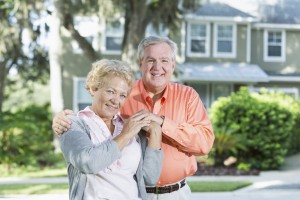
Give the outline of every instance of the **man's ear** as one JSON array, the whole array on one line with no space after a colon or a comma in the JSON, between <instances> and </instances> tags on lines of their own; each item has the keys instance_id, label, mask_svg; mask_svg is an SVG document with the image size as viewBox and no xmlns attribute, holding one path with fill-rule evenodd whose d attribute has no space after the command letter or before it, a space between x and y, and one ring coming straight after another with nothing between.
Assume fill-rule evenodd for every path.
<instances>
[{"instance_id":1,"label":"man's ear","mask_svg":"<svg viewBox=\"0 0 300 200\"><path fill-rule=\"evenodd\" d=\"M140 70L141 67L142 65L142 60L140 59L139 58L137 62Z\"/></svg>"}]
</instances>

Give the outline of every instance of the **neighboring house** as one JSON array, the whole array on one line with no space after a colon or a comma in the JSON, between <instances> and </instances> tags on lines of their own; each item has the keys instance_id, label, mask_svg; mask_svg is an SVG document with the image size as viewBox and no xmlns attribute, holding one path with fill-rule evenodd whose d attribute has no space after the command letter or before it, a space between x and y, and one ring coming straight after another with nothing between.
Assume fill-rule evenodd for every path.
<instances>
[{"instance_id":1,"label":"neighboring house","mask_svg":"<svg viewBox=\"0 0 300 200\"><path fill-rule=\"evenodd\" d=\"M253 91L258 91L262 87L271 90L281 91L299 99L300 81L300 11L300 1L283 0L273 6L261 5L255 16L221 3L208 3L203 5L193 13L186 15L182 23L181 31L172 34L172 38L178 43L179 49L177 67L178 74L176 81L189 85L196 89L207 108L220 96L227 96L236 91L242 86L248 86ZM71 59L73 64L69 63L64 66L64 81L63 86L65 107L77 110L84 107L91 102L91 98L84 88L84 79L91 66L86 66L88 61L72 54L81 52L73 45L73 51L67 58ZM118 22L107 22L100 37L95 33L85 34L89 37L91 42L99 45L99 49L105 57L110 58L115 57L120 59L120 50L123 32L122 19ZM149 26L148 34L155 34ZM96 22L92 26L98 25L97 19L92 19ZM83 28L82 33L88 30ZM76 63L77 68L72 65ZM80 26L77 27L80 33Z\"/></svg>"}]
</instances>

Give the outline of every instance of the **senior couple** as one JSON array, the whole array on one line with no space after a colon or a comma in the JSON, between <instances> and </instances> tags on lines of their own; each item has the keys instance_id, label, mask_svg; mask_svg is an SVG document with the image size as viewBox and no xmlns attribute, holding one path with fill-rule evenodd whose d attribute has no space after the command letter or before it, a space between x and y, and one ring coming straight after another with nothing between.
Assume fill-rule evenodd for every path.
<instances>
[{"instance_id":1,"label":"senior couple","mask_svg":"<svg viewBox=\"0 0 300 200\"><path fill-rule=\"evenodd\" d=\"M177 45L171 39L155 36L143 38L138 47L138 64L142 75L140 80L134 82L134 77L129 65L122 61L105 59L95 62L87 77L86 88L90 93L93 99L92 104L74 115L71 110L66 110L59 113L54 117L52 127L54 131L59 137L60 145L68 166L69 188L69 198L76 200L108 199L113 200L144 200L148 199L175 200L189 200L192 192L186 182L186 177L194 174L197 169L197 163L195 157L208 154L212 147L214 138L211 122L197 92L190 87L170 82L171 77L175 68Z\"/></svg>"}]
</instances>

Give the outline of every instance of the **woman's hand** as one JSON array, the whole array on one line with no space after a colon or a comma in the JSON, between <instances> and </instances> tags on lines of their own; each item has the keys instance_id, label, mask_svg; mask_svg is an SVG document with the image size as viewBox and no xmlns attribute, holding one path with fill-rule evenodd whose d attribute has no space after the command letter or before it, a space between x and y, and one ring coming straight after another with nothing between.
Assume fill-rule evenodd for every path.
<instances>
[{"instance_id":1,"label":"woman's hand","mask_svg":"<svg viewBox=\"0 0 300 200\"><path fill-rule=\"evenodd\" d=\"M130 139L139 133L141 129L150 125L151 121L149 118L149 114L147 111L143 110L141 110L130 117L124 121L123 129L122 130L120 134L114 139L118 144L120 149L123 149Z\"/></svg>"},{"instance_id":2,"label":"woman's hand","mask_svg":"<svg viewBox=\"0 0 300 200\"><path fill-rule=\"evenodd\" d=\"M149 126L145 127L143 127L143 131L144 130L150 134L150 135L148 143L148 147L150 147L154 149L161 149L162 133L162 129L160 124L154 121L152 121Z\"/></svg>"}]
</instances>

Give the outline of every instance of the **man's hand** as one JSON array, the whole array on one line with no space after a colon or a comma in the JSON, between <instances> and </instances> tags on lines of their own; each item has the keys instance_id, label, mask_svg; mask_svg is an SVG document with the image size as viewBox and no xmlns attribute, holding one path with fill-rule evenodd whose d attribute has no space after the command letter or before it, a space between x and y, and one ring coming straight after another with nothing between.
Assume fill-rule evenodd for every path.
<instances>
[{"instance_id":1,"label":"man's hand","mask_svg":"<svg viewBox=\"0 0 300 200\"><path fill-rule=\"evenodd\" d=\"M70 127L71 121L65 116L74 114L72 110L65 110L56 114L53 119L52 124L52 130L58 135L60 135L67 131Z\"/></svg>"},{"instance_id":2,"label":"man's hand","mask_svg":"<svg viewBox=\"0 0 300 200\"><path fill-rule=\"evenodd\" d=\"M148 115L147 119L153 121L151 122L155 122L158 123L161 127L164 121L164 118L158 115L154 114L151 112L145 110L143 111L148 113Z\"/></svg>"}]
</instances>

